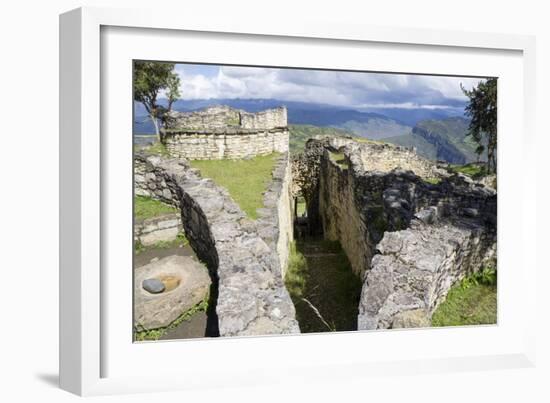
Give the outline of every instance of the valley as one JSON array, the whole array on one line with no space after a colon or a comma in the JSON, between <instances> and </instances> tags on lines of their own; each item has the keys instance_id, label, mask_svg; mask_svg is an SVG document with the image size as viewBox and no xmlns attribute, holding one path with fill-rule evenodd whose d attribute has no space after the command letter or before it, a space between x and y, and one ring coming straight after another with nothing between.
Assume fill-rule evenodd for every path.
<instances>
[{"instance_id":1,"label":"valley","mask_svg":"<svg viewBox=\"0 0 550 403\"><path fill-rule=\"evenodd\" d=\"M191 111L204 107L222 104L250 112L255 112L270 107L286 106L288 110L288 118L290 133L290 152L295 153L304 148L307 138L331 136L348 137L380 141L416 149L419 155L433 161L439 160L454 164L464 164L477 161L476 144L467 134L469 120L463 116L463 110L453 108L445 109L378 108L377 112L352 110L337 106L302 102L281 101L274 99L207 99L203 100L179 100L173 105L176 111ZM134 143L141 144L154 141L154 127L140 104L135 104ZM487 157L484 152L479 160L486 161Z\"/></svg>"}]
</instances>

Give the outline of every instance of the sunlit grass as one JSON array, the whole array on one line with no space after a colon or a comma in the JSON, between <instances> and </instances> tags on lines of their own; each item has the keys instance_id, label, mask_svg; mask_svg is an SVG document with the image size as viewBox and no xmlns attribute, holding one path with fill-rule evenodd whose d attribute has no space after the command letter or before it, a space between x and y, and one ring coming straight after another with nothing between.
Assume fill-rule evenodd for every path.
<instances>
[{"instance_id":1,"label":"sunlit grass","mask_svg":"<svg viewBox=\"0 0 550 403\"><path fill-rule=\"evenodd\" d=\"M151 198L144 196L135 196L134 201L134 215L136 220L142 220L159 216L164 214L177 212L176 208L167 204Z\"/></svg>"},{"instance_id":2,"label":"sunlit grass","mask_svg":"<svg viewBox=\"0 0 550 403\"><path fill-rule=\"evenodd\" d=\"M495 324L497 319L497 297L496 272L492 269L485 269L479 273L466 278L456 285L452 287L443 303L442 302L432 316L432 326L455 326L489 324Z\"/></svg>"},{"instance_id":3,"label":"sunlit grass","mask_svg":"<svg viewBox=\"0 0 550 403\"><path fill-rule=\"evenodd\" d=\"M226 188L229 192L232 198L251 219L256 219L258 216L256 209L263 207L263 194L266 190L272 178L272 172L277 159L280 155L279 152L264 156L259 156L249 159L231 160L227 159L219 160L195 160L191 161L191 166L200 170L202 176L206 178L210 178L218 185Z\"/></svg>"}]
</instances>

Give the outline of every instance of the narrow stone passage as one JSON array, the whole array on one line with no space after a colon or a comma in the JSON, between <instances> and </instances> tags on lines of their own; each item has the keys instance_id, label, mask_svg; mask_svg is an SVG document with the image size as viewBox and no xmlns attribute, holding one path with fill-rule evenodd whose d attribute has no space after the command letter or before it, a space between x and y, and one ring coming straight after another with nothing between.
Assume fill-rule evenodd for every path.
<instances>
[{"instance_id":1,"label":"narrow stone passage","mask_svg":"<svg viewBox=\"0 0 550 403\"><path fill-rule=\"evenodd\" d=\"M290 285L289 290L296 309L296 315L302 333L310 333L332 331L346 331L357 330L357 315L362 283L358 277L353 273L347 257L337 242L332 242L320 239L309 239L296 242L296 254L301 257L302 264L298 274L303 281L298 287ZM291 275L289 281L296 278Z\"/></svg>"}]
</instances>

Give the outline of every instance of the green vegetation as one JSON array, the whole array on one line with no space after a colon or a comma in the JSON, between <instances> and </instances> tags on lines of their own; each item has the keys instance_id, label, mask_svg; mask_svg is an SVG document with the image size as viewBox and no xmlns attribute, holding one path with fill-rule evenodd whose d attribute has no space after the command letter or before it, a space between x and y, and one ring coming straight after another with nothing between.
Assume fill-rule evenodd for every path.
<instances>
[{"instance_id":1,"label":"green vegetation","mask_svg":"<svg viewBox=\"0 0 550 403\"><path fill-rule=\"evenodd\" d=\"M406 125L401 124L391 119L386 118L370 117L367 121L349 120L344 123L338 125L338 127L346 130L352 132L354 136L365 137L375 140L382 140L387 137L391 137L405 135L410 132L411 127Z\"/></svg>"},{"instance_id":2,"label":"green vegetation","mask_svg":"<svg viewBox=\"0 0 550 403\"><path fill-rule=\"evenodd\" d=\"M316 241L296 242L291 245L289 260L289 265L285 278L285 284L295 305L297 318L302 333L334 331L348 331L357 329L358 306L362 284L360 280L352 271L347 257L338 242L318 240Z\"/></svg>"},{"instance_id":3,"label":"green vegetation","mask_svg":"<svg viewBox=\"0 0 550 403\"><path fill-rule=\"evenodd\" d=\"M187 311L183 313L173 322L167 327L149 330L137 331L134 332L134 341L155 341L159 339L168 331L177 327L183 323L183 322L187 321L198 312L206 312L208 308L208 297L204 300Z\"/></svg>"},{"instance_id":4,"label":"green vegetation","mask_svg":"<svg viewBox=\"0 0 550 403\"><path fill-rule=\"evenodd\" d=\"M305 285L305 279L307 275L307 265L304 255L296 248L296 242L292 242L290 246L288 268L285 277L285 285L291 296L298 298L302 296Z\"/></svg>"},{"instance_id":5,"label":"green vegetation","mask_svg":"<svg viewBox=\"0 0 550 403\"><path fill-rule=\"evenodd\" d=\"M484 165L473 163L462 165L453 165L449 168L452 172L461 173L469 176L474 179L478 179L486 175L486 170Z\"/></svg>"},{"instance_id":6,"label":"green vegetation","mask_svg":"<svg viewBox=\"0 0 550 403\"><path fill-rule=\"evenodd\" d=\"M438 184L442 181L440 180L442 179L438 178L432 177L434 178L427 178L423 180L426 182L432 184Z\"/></svg>"},{"instance_id":7,"label":"green vegetation","mask_svg":"<svg viewBox=\"0 0 550 403\"><path fill-rule=\"evenodd\" d=\"M319 127L311 125L289 125L289 146L291 154L296 154L304 150L305 144L308 139L318 136L323 137L327 137L331 136L336 137L354 136L353 132L336 128L328 127Z\"/></svg>"},{"instance_id":8,"label":"green vegetation","mask_svg":"<svg viewBox=\"0 0 550 403\"><path fill-rule=\"evenodd\" d=\"M418 122L416 126L410 134L391 137L383 139L386 142L407 147L415 147L418 154L428 159L434 160L439 159L448 160L453 157L457 160L462 157L466 162L477 161L479 157L477 153L478 144L474 140L468 133L468 120L460 117L452 117L438 120L425 120ZM481 157L485 158L487 154L482 154Z\"/></svg>"},{"instance_id":9,"label":"green vegetation","mask_svg":"<svg viewBox=\"0 0 550 403\"><path fill-rule=\"evenodd\" d=\"M489 324L495 324L497 319L497 271L491 268L487 268L464 279L458 284L453 286L447 295L446 300L438 306L432 317L432 326L436 327L445 326L455 326Z\"/></svg>"},{"instance_id":10,"label":"green vegetation","mask_svg":"<svg viewBox=\"0 0 550 403\"><path fill-rule=\"evenodd\" d=\"M160 142L156 142L148 146L142 148L142 150L150 154L158 155L166 157L169 157L169 153L164 144Z\"/></svg>"},{"instance_id":11,"label":"green vegetation","mask_svg":"<svg viewBox=\"0 0 550 403\"><path fill-rule=\"evenodd\" d=\"M307 208L306 203L304 197L298 197L297 206L297 216L300 217L306 212Z\"/></svg>"},{"instance_id":12,"label":"green vegetation","mask_svg":"<svg viewBox=\"0 0 550 403\"><path fill-rule=\"evenodd\" d=\"M410 148L415 147L417 154L431 160L437 160L437 150L435 146L420 136L413 134L408 134L386 138L383 141L393 144Z\"/></svg>"},{"instance_id":13,"label":"green vegetation","mask_svg":"<svg viewBox=\"0 0 550 403\"><path fill-rule=\"evenodd\" d=\"M289 125L289 146L291 154L296 154L304 150L305 144L308 139L318 137L322 138L327 137L350 137L354 140L361 143L382 143L381 141L373 140L363 137L357 136L354 132L340 128L330 127L321 127L310 125Z\"/></svg>"},{"instance_id":14,"label":"green vegetation","mask_svg":"<svg viewBox=\"0 0 550 403\"><path fill-rule=\"evenodd\" d=\"M465 113L471 118L468 128L468 133L476 145L476 152L479 156L485 151L487 155L487 169L489 173L496 173L497 131L497 78L490 78L484 81L480 81L476 87L469 91L461 85L462 92L469 98L469 102L465 109Z\"/></svg>"},{"instance_id":15,"label":"green vegetation","mask_svg":"<svg viewBox=\"0 0 550 403\"><path fill-rule=\"evenodd\" d=\"M331 160L337 164L344 169L348 169L350 167L349 166L345 157L344 153L330 152L330 156Z\"/></svg>"},{"instance_id":16,"label":"green vegetation","mask_svg":"<svg viewBox=\"0 0 550 403\"><path fill-rule=\"evenodd\" d=\"M146 250L155 249L168 249L177 247L181 247L185 246L189 244L188 240L183 232L180 232L174 240L170 241L159 241L153 245L149 246L144 246L140 241L134 242L134 249L136 254L142 253Z\"/></svg>"},{"instance_id":17,"label":"green vegetation","mask_svg":"<svg viewBox=\"0 0 550 403\"><path fill-rule=\"evenodd\" d=\"M144 196L134 196L134 215L136 220L142 220L159 216L165 214L177 212L176 208L167 204L151 198Z\"/></svg>"},{"instance_id":18,"label":"green vegetation","mask_svg":"<svg viewBox=\"0 0 550 403\"><path fill-rule=\"evenodd\" d=\"M251 219L256 219L258 215L256 209L263 207L263 195L271 179L272 172L275 164L280 154L274 153L266 156L259 156L246 160L195 160L191 161L191 166L200 170L202 176L210 178L218 185L226 188L229 192L232 198Z\"/></svg>"},{"instance_id":19,"label":"green vegetation","mask_svg":"<svg viewBox=\"0 0 550 403\"><path fill-rule=\"evenodd\" d=\"M167 117L167 113L171 111L173 103L179 98L180 94L179 90L180 82L179 76L176 72L174 63L135 61L133 67L133 83L134 101L142 103L149 117L153 123L158 140L160 141L160 131L159 122L166 126ZM167 100L167 106L161 105L158 100L162 94Z\"/></svg>"}]
</instances>

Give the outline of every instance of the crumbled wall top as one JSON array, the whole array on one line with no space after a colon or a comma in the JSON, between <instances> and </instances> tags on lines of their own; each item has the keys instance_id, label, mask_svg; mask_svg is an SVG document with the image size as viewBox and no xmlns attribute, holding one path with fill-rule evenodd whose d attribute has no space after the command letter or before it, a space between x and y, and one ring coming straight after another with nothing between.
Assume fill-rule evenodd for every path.
<instances>
[{"instance_id":1,"label":"crumbled wall top","mask_svg":"<svg viewBox=\"0 0 550 403\"><path fill-rule=\"evenodd\" d=\"M270 130L278 129L287 127L287 111L285 107L270 109L254 113L250 113L245 111L232 108L228 106L212 106L198 111L188 112L170 112L168 122L168 131L187 132L217 132L223 130L227 130L237 132L247 131Z\"/></svg>"}]
</instances>

